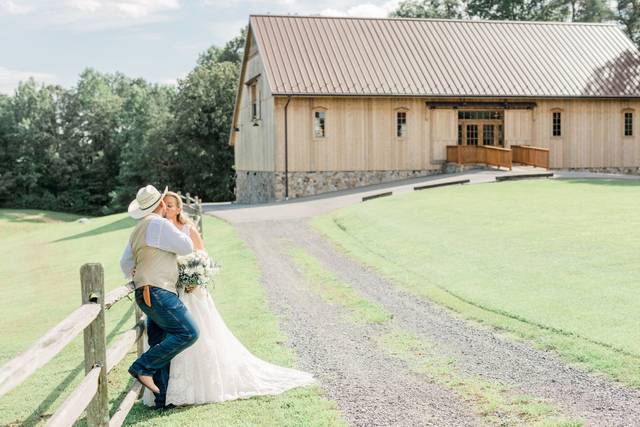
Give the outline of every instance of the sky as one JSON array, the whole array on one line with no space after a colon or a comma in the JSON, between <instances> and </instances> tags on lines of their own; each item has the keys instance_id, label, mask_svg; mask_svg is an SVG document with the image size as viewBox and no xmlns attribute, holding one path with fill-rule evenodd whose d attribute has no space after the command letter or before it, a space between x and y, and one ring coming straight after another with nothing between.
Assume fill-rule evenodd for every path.
<instances>
[{"instance_id":1,"label":"sky","mask_svg":"<svg viewBox=\"0 0 640 427\"><path fill-rule=\"evenodd\" d=\"M221 46L240 33L241 28L246 25L250 14L281 14L384 17L396 8L400 0L270 0L189 0L0 0L0 93L12 94L20 81L32 77L42 83L59 84L67 88L75 85L82 70L89 67L105 73L122 72L130 77L141 77L152 82L174 84L194 67L199 54L212 45Z\"/></svg>"}]
</instances>

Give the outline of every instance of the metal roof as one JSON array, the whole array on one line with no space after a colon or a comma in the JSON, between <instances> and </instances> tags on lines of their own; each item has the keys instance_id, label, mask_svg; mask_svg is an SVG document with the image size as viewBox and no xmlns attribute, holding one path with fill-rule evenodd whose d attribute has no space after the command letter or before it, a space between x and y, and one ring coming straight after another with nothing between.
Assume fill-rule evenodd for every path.
<instances>
[{"instance_id":1,"label":"metal roof","mask_svg":"<svg viewBox=\"0 0 640 427\"><path fill-rule=\"evenodd\" d=\"M250 17L250 26L265 65L268 81L274 95L353 96L534 97L640 97L640 53L635 44L614 24L579 24L573 23L458 20L388 19L256 15Z\"/></svg>"}]
</instances>

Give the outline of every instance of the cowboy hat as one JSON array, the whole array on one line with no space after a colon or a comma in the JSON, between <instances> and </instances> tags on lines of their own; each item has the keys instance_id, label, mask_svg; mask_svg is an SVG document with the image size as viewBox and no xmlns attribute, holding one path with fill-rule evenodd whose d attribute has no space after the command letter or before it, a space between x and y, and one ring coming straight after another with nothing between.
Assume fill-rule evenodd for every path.
<instances>
[{"instance_id":1,"label":"cowboy hat","mask_svg":"<svg viewBox=\"0 0 640 427\"><path fill-rule=\"evenodd\" d=\"M141 219L154 211L158 206L168 191L168 187L165 188L162 194L152 185L148 185L139 189L136 196L136 199L129 203L128 212L131 217L135 219Z\"/></svg>"}]
</instances>

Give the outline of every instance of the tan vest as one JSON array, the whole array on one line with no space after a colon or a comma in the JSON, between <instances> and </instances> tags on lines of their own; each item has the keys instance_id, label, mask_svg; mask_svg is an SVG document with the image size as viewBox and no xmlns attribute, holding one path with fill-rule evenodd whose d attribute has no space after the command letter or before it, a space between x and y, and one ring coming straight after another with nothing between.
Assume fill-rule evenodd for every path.
<instances>
[{"instance_id":1,"label":"tan vest","mask_svg":"<svg viewBox=\"0 0 640 427\"><path fill-rule=\"evenodd\" d=\"M169 252L153 247L147 246L145 238L147 229L153 216L154 215L148 215L141 220L134 229L132 233L130 242L133 256L135 263L135 273L133 279L136 289L143 286L148 285L164 289L172 292L177 293L176 286L178 279L177 257L175 253Z\"/></svg>"}]
</instances>

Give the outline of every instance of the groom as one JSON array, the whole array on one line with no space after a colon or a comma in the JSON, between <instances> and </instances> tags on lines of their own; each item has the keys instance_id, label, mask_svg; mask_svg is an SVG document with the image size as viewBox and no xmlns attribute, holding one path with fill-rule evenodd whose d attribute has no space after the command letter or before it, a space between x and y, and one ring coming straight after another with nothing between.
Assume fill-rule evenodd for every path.
<instances>
[{"instance_id":1,"label":"groom","mask_svg":"<svg viewBox=\"0 0 640 427\"><path fill-rule=\"evenodd\" d=\"M135 361L129 369L129 373L155 394L155 405L157 409L164 408L169 376L170 360L196 341L199 334L198 328L186 308L177 296L176 285L178 278L177 255L185 255L194 251L191 239L180 231L163 217L166 210L164 199L167 187L162 194L151 184L139 190L135 199L128 207L129 216L140 220L134 229L120 262L122 271L127 278L134 277L136 303L147 316L147 333L150 348Z\"/></svg>"}]
</instances>

